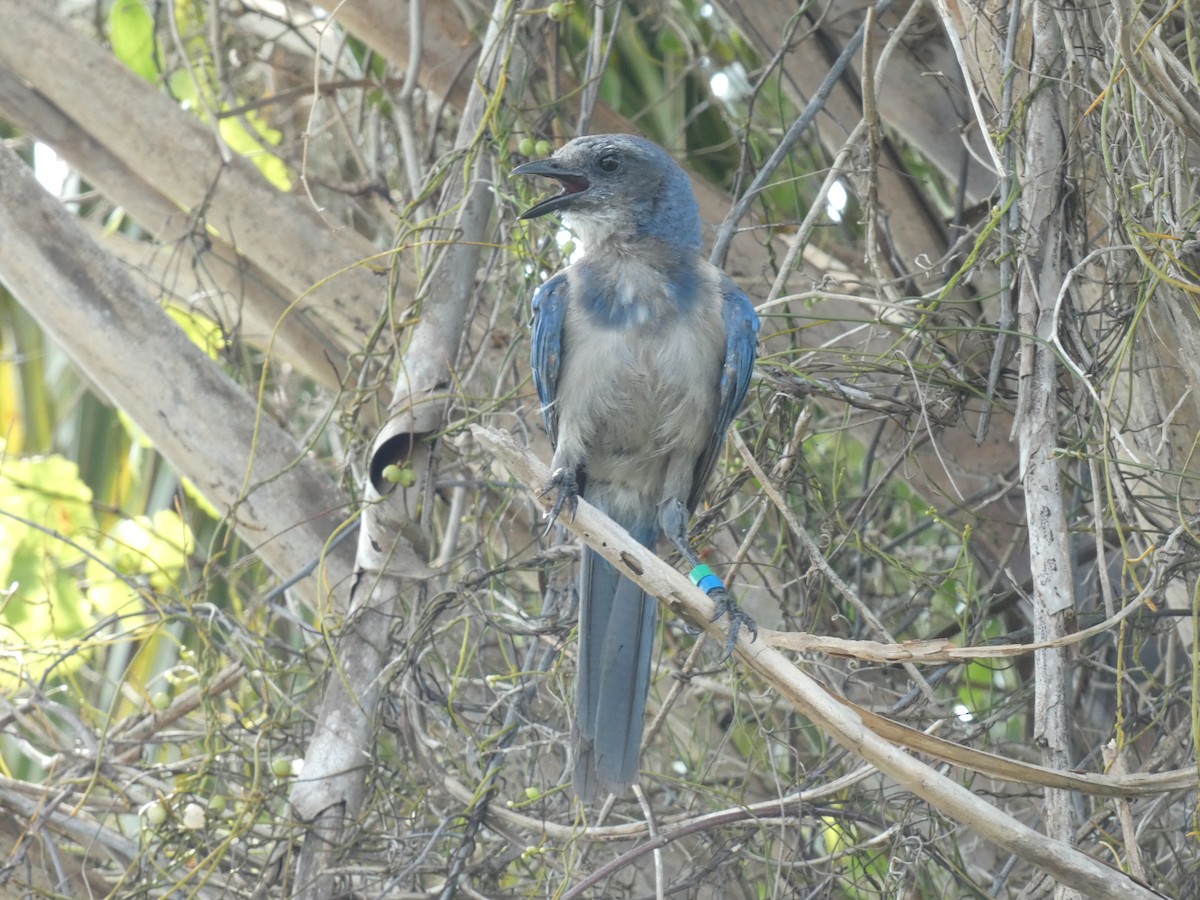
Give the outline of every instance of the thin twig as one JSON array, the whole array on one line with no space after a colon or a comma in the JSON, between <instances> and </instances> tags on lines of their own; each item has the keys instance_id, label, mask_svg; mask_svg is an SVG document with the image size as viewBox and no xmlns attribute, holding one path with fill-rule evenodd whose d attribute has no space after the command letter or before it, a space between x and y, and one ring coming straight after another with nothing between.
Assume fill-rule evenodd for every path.
<instances>
[{"instance_id":1,"label":"thin twig","mask_svg":"<svg viewBox=\"0 0 1200 900\"><path fill-rule=\"evenodd\" d=\"M837 83L843 77L862 44L866 26L864 21L847 43L800 116L793 122L755 177L750 186L734 205L719 227L710 257L711 261L718 266L723 266L737 227L761 192L821 111ZM892 4L893 0L878 0L874 7L876 15L882 15Z\"/></svg>"}]
</instances>

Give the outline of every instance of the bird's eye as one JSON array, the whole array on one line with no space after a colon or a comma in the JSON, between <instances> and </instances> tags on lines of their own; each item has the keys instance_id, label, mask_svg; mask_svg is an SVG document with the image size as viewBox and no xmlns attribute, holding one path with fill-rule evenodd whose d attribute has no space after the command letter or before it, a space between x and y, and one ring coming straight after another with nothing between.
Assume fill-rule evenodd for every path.
<instances>
[{"instance_id":1,"label":"bird's eye","mask_svg":"<svg viewBox=\"0 0 1200 900\"><path fill-rule=\"evenodd\" d=\"M598 164L601 170L607 173L611 173L617 171L620 167L620 161L616 154L610 153L601 157Z\"/></svg>"}]
</instances>

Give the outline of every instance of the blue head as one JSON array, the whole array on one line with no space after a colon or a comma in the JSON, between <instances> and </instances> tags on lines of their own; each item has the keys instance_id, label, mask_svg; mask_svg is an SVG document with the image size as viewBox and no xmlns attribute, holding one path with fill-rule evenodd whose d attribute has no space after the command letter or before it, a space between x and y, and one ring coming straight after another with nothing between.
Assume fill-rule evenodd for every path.
<instances>
[{"instance_id":1,"label":"blue head","mask_svg":"<svg viewBox=\"0 0 1200 900\"><path fill-rule=\"evenodd\" d=\"M576 234L588 249L612 240L631 241L650 238L660 240L674 248L699 250L701 239L701 224L698 207L687 175L664 150L649 140L629 135L611 134L579 137L560 148L552 157L515 167L512 174L545 176L559 180L563 191L520 214L524 220L561 210L564 224Z\"/></svg>"}]
</instances>

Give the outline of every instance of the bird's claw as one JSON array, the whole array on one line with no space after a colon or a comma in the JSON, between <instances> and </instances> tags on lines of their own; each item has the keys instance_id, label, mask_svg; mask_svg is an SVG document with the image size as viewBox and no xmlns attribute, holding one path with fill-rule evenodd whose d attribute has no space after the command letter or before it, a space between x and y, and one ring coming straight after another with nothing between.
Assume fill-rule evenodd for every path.
<instances>
[{"instance_id":1,"label":"bird's claw","mask_svg":"<svg viewBox=\"0 0 1200 900\"><path fill-rule=\"evenodd\" d=\"M723 663L731 657L735 648L740 630L744 627L749 631L752 641L756 640L758 635L757 623L752 617L742 611L734 599L723 589L713 590L709 595L715 605L715 611L710 621L715 622L724 616L728 615L730 620L729 630L724 649L724 653L720 662Z\"/></svg>"},{"instance_id":2,"label":"bird's claw","mask_svg":"<svg viewBox=\"0 0 1200 900\"><path fill-rule=\"evenodd\" d=\"M545 496L553 491L557 491L554 503L544 517L547 523L544 535L548 535L565 506L572 522L577 512L579 497L577 477L573 468L561 467L554 471L551 478L539 496Z\"/></svg>"}]
</instances>

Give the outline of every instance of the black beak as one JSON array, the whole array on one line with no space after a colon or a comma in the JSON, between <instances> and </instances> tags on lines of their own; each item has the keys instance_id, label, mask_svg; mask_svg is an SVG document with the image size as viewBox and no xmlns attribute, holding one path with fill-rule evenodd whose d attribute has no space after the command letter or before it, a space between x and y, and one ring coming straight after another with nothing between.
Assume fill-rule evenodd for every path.
<instances>
[{"instance_id":1,"label":"black beak","mask_svg":"<svg viewBox=\"0 0 1200 900\"><path fill-rule=\"evenodd\" d=\"M590 187L590 183L582 171L567 166L556 159L549 159L532 161L518 166L512 170L511 175L551 177L558 180L562 188L560 193L537 204L519 215L519 219L529 219L538 217L570 205L576 198Z\"/></svg>"}]
</instances>

